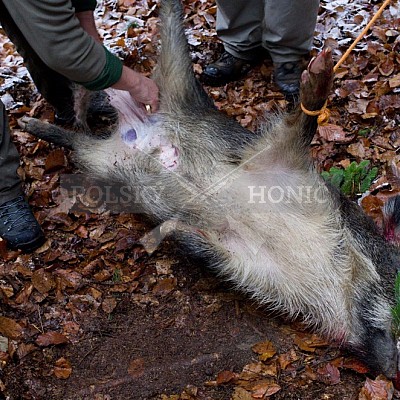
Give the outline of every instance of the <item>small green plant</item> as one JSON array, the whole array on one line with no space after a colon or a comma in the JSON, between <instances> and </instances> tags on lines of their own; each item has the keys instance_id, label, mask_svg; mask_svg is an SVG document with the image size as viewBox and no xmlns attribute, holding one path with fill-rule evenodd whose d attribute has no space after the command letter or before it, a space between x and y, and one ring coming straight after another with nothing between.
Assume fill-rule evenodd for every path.
<instances>
[{"instance_id":1,"label":"small green plant","mask_svg":"<svg viewBox=\"0 0 400 400\"><path fill-rule=\"evenodd\" d=\"M135 21L133 21L129 23L127 27L127 30L131 29L135 29L140 27L140 25Z\"/></svg>"},{"instance_id":2,"label":"small green plant","mask_svg":"<svg viewBox=\"0 0 400 400\"><path fill-rule=\"evenodd\" d=\"M400 272L398 272L396 277L395 284L395 305L392 309L393 325L393 330L396 337L400 336Z\"/></svg>"},{"instance_id":3,"label":"small green plant","mask_svg":"<svg viewBox=\"0 0 400 400\"><path fill-rule=\"evenodd\" d=\"M114 270L112 278L112 281L115 283L121 282L122 278L122 271L118 268Z\"/></svg>"},{"instance_id":4,"label":"small green plant","mask_svg":"<svg viewBox=\"0 0 400 400\"><path fill-rule=\"evenodd\" d=\"M371 131L371 129L369 128L364 128L366 129L361 129L358 131L358 135L364 137L368 136L368 135Z\"/></svg>"},{"instance_id":5,"label":"small green plant","mask_svg":"<svg viewBox=\"0 0 400 400\"><path fill-rule=\"evenodd\" d=\"M376 178L378 171L377 167L370 168L370 160L365 160L358 163L353 161L346 169L333 167L328 171L323 171L321 175L327 181L342 191L345 195L352 196L363 193L368 190L371 185L373 180Z\"/></svg>"}]
</instances>

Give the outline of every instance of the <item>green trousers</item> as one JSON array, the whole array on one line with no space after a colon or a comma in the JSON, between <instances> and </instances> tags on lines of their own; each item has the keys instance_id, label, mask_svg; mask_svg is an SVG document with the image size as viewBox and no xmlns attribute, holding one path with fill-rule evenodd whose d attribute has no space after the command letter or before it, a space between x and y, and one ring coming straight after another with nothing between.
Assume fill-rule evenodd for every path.
<instances>
[{"instance_id":1,"label":"green trousers","mask_svg":"<svg viewBox=\"0 0 400 400\"><path fill-rule=\"evenodd\" d=\"M41 94L55 109L58 116L67 119L73 117L74 113L73 106L73 97L72 82L62 75L47 66L31 46L6 8L2 0L0 0L0 23L9 38L16 47L19 54L23 57L25 66L26 66L38 90Z\"/></svg>"},{"instance_id":2,"label":"green trousers","mask_svg":"<svg viewBox=\"0 0 400 400\"><path fill-rule=\"evenodd\" d=\"M21 183L16 171L19 165L19 156L15 146L11 140L7 117L4 105L0 99L0 205L9 200L13 199L22 193Z\"/></svg>"},{"instance_id":3,"label":"green trousers","mask_svg":"<svg viewBox=\"0 0 400 400\"><path fill-rule=\"evenodd\" d=\"M227 52L239 58L251 60L257 57L261 47L265 48L271 56L274 63L297 61L307 54L311 48L316 24L320 0L217 0L217 17L216 26L218 36L222 41Z\"/></svg>"},{"instance_id":4,"label":"green trousers","mask_svg":"<svg viewBox=\"0 0 400 400\"><path fill-rule=\"evenodd\" d=\"M39 57L29 44L5 7L2 1L0 0L0 22L2 27L21 55L34 82L41 93L46 100L53 105L61 116L73 114L73 95L71 87L71 82L66 78L49 68ZM9 200L13 199L22 193L21 184L20 180L16 172L19 165L19 156L15 146L11 141L9 128L4 104L0 101L0 205Z\"/></svg>"}]
</instances>

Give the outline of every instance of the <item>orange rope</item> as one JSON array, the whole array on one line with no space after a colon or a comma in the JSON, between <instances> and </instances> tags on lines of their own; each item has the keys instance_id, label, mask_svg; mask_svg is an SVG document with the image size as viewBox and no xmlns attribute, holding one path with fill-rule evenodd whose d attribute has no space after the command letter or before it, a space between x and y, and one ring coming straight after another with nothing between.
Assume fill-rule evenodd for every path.
<instances>
[{"instance_id":1,"label":"orange rope","mask_svg":"<svg viewBox=\"0 0 400 400\"><path fill-rule=\"evenodd\" d=\"M363 30L354 41L352 44L336 64L333 69L334 72L338 71L337 70L340 66L346 59L350 53L355 47L359 41L363 38L370 28L381 15L384 10L390 2L392 0L385 0L384 2L372 19L370 21Z\"/></svg>"},{"instance_id":2,"label":"orange rope","mask_svg":"<svg viewBox=\"0 0 400 400\"><path fill-rule=\"evenodd\" d=\"M379 18L384 10L391 1L392 0L385 0L379 9L370 21L362 31L353 42L351 45L336 64L333 69L334 74L340 66L347 58L351 52L357 44L365 35L378 18ZM327 125L329 118L329 111L327 108L327 101L324 105L320 110L314 111L310 111L306 109L302 103L300 104L302 111L306 114L310 116L318 116L318 125Z\"/></svg>"}]
</instances>

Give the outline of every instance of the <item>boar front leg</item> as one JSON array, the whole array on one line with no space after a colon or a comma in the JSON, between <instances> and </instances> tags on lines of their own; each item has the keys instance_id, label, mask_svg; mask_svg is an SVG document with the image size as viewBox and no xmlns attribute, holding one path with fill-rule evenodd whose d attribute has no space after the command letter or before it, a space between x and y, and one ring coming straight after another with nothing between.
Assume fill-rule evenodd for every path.
<instances>
[{"instance_id":1,"label":"boar front leg","mask_svg":"<svg viewBox=\"0 0 400 400\"><path fill-rule=\"evenodd\" d=\"M75 133L54 125L36 119L25 116L18 120L18 123L21 128L27 132L39 138L58 145L66 147L72 149L73 147Z\"/></svg>"}]
</instances>

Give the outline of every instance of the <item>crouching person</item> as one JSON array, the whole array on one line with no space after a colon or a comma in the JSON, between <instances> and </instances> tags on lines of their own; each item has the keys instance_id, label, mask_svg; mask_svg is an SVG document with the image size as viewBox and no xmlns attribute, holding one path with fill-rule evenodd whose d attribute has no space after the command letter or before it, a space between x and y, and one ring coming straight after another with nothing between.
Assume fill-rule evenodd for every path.
<instances>
[{"instance_id":1,"label":"crouching person","mask_svg":"<svg viewBox=\"0 0 400 400\"><path fill-rule=\"evenodd\" d=\"M44 0L39 2L32 0L0 0L0 20L1 26L22 56L36 86L45 99L55 108L56 120L61 123L71 123L75 118L73 85L78 84L90 90L99 91L108 87L128 91L136 103L151 106L152 110L158 110L158 88L152 80L122 65L121 60L109 52L101 43L94 22L93 11L96 5L96 0ZM6 240L10 248L32 251L44 243L44 236L27 203L22 195L20 182L16 170L19 164L18 154L11 141L4 107L1 103L0 125L0 237Z\"/></svg>"},{"instance_id":2,"label":"crouching person","mask_svg":"<svg viewBox=\"0 0 400 400\"><path fill-rule=\"evenodd\" d=\"M19 155L14 145L11 141L4 104L0 100L0 172L1 176L0 185L0 236L7 241L10 248L14 249L18 248L27 252L32 251L43 244L45 239L42 231L23 196L20 179L17 174L17 169L19 165Z\"/></svg>"}]
</instances>

